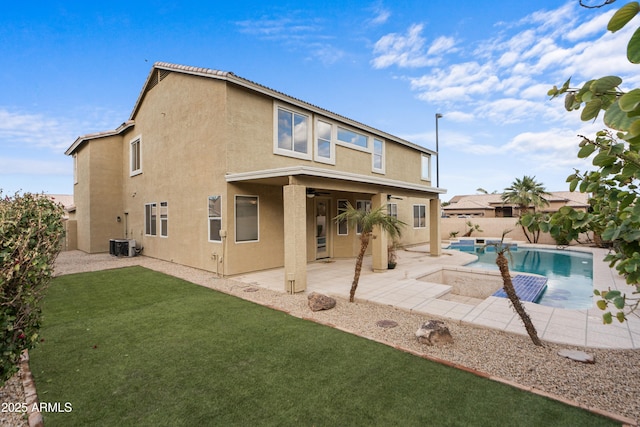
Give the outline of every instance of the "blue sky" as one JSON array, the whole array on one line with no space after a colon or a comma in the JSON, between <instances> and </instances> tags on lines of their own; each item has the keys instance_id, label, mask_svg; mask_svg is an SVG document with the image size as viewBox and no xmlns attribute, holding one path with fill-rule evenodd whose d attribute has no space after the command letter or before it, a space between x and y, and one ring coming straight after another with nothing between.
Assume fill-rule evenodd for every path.
<instances>
[{"instance_id":1,"label":"blue sky","mask_svg":"<svg viewBox=\"0 0 640 427\"><path fill-rule=\"evenodd\" d=\"M475 194L477 188L501 191L522 175L532 175L550 191L567 191L566 177L575 169L589 166L576 158L578 134L591 135L603 125L579 121L579 113L566 113L561 100L549 101L546 91L571 77L576 86L588 79L613 74L623 76L627 88L640 86L640 76L625 59L625 46L633 26L613 35L605 31L610 14L627 2L592 10L579 7L578 0L560 1L467 0L365 1L297 1L173 2L121 1L99 2L54 1L8 2L0 15L0 187L6 195L18 191L72 194L72 161L63 153L79 135L114 129L127 119L153 63L159 61L230 71L237 75L435 150L435 113L444 115L439 121L440 186L448 190L445 201L458 194Z\"/></svg>"}]
</instances>

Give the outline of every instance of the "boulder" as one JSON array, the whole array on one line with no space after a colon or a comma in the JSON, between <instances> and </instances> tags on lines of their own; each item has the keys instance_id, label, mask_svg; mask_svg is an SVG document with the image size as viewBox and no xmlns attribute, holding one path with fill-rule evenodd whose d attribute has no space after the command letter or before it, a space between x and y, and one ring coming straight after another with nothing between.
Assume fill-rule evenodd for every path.
<instances>
[{"instance_id":1,"label":"boulder","mask_svg":"<svg viewBox=\"0 0 640 427\"><path fill-rule=\"evenodd\" d=\"M429 345L453 343L453 339L448 328L444 326L444 322L439 320L430 320L422 325L416 332L416 337L418 342Z\"/></svg>"},{"instance_id":2,"label":"boulder","mask_svg":"<svg viewBox=\"0 0 640 427\"><path fill-rule=\"evenodd\" d=\"M316 311L326 310L334 308L336 305L336 300L328 296L314 292L308 295L308 304L311 310L315 312Z\"/></svg>"}]
</instances>

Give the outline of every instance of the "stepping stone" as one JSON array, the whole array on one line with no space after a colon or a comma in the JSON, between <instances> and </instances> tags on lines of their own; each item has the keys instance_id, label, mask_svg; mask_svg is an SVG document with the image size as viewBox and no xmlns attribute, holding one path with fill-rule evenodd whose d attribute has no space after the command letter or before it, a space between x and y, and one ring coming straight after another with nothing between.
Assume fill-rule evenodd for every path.
<instances>
[{"instance_id":1,"label":"stepping stone","mask_svg":"<svg viewBox=\"0 0 640 427\"><path fill-rule=\"evenodd\" d=\"M572 360L584 363L588 363L592 364L596 362L593 356L589 354L582 351L565 349L559 351L557 355L568 358Z\"/></svg>"}]
</instances>

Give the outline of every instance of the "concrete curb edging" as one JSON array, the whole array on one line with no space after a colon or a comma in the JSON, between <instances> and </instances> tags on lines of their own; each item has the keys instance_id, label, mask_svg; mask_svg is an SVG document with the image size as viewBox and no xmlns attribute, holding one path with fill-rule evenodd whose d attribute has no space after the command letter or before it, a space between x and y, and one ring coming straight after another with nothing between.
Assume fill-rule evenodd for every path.
<instances>
[{"instance_id":1,"label":"concrete curb edging","mask_svg":"<svg viewBox=\"0 0 640 427\"><path fill-rule=\"evenodd\" d=\"M22 354L21 353L20 365L22 384L25 395L28 417L28 423L30 427L42 427L44 426L42 414L38 408L39 404L35 383L29 365L29 355L27 350L24 350Z\"/></svg>"}]
</instances>

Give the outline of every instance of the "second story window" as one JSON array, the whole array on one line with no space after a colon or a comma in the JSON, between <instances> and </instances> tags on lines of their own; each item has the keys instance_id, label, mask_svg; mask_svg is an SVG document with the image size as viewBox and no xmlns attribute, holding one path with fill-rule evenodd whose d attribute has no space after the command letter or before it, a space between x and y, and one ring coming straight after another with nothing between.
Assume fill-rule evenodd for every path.
<instances>
[{"instance_id":1,"label":"second story window","mask_svg":"<svg viewBox=\"0 0 640 427\"><path fill-rule=\"evenodd\" d=\"M142 173L141 152L141 137L139 136L130 141L130 176L136 175Z\"/></svg>"},{"instance_id":2,"label":"second story window","mask_svg":"<svg viewBox=\"0 0 640 427\"><path fill-rule=\"evenodd\" d=\"M431 179L431 171L430 156L424 155L424 153L421 157L421 179L424 180L430 181Z\"/></svg>"},{"instance_id":3,"label":"second story window","mask_svg":"<svg viewBox=\"0 0 640 427\"><path fill-rule=\"evenodd\" d=\"M377 172L384 172L384 143L381 139L374 138L373 142L372 165L373 170Z\"/></svg>"},{"instance_id":4,"label":"second story window","mask_svg":"<svg viewBox=\"0 0 640 427\"><path fill-rule=\"evenodd\" d=\"M281 107L277 107L276 120L276 131L274 149L274 153L307 159L311 159L311 121L309 116L292 110Z\"/></svg>"},{"instance_id":5,"label":"second story window","mask_svg":"<svg viewBox=\"0 0 640 427\"><path fill-rule=\"evenodd\" d=\"M337 136L338 141L349 144L366 149L368 148L368 138L366 135L343 128L338 125Z\"/></svg>"},{"instance_id":6,"label":"second story window","mask_svg":"<svg viewBox=\"0 0 640 427\"><path fill-rule=\"evenodd\" d=\"M324 163L335 164L335 146L332 140L333 126L331 123L317 119L316 124L316 137L315 160Z\"/></svg>"}]
</instances>

